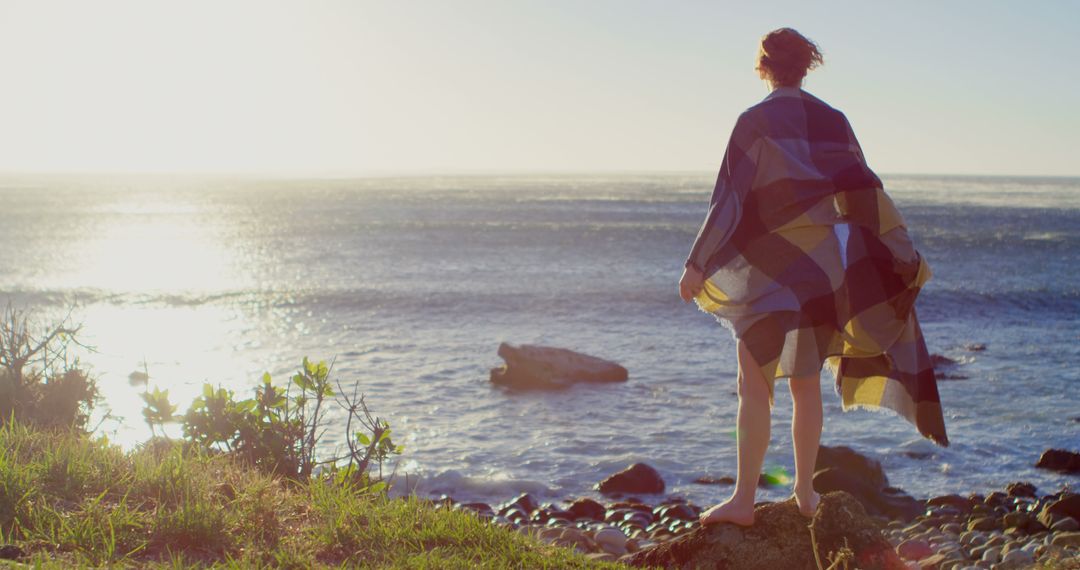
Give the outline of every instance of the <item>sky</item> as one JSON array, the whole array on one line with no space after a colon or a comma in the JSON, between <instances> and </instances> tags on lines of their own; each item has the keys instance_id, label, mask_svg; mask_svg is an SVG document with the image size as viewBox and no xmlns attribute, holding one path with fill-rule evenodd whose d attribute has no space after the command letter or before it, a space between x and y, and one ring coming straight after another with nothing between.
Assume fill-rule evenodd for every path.
<instances>
[{"instance_id":1,"label":"sky","mask_svg":"<svg viewBox=\"0 0 1080 570\"><path fill-rule=\"evenodd\" d=\"M879 173L1080 176L1080 72L1079 1L764 2L600 0L454 0L277 2L270 0L0 1L0 172L161 172L350 175L393 173L644 171L716 171L736 116L769 93L753 68L759 37L777 27L792 26L821 45L826 65L808 75L804 88L847 114L871 166Z\"/></svg>"}]
</instances>

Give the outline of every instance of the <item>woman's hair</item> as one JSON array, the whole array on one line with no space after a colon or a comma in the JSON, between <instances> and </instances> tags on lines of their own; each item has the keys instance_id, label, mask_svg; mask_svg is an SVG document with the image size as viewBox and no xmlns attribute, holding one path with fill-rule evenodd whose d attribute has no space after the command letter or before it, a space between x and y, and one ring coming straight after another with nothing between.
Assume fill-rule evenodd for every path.
<instances>
[{"instance_id":1,"label":"woman's hair","mask_svg":"<svg viewBox=\"0 0 1080 570\"><path fill-rule=\"evenodd\" d=\"M761 39L758 54L756 67L762 79L766 79L776 86L797 86L809 71L823 64L823 57L817 45L792 28L781 28L770 32Z\"/></svg>"}]
</instances>

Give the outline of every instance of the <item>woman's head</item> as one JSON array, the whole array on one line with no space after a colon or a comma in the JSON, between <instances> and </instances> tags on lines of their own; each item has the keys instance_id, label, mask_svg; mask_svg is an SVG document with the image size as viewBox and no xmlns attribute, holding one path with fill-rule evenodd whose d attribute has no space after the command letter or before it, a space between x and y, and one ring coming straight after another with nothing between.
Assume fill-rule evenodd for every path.
<instances>
[{"instance_id":1,"label":"woman's head","mask_svg":"<svg viewBox=\"0 0 1080 570\"><path fill-rule=\"evenodd\" d=\"M781 28L765 34L760 43L756 67L760 76L775 87L788 86L799 86L808 71L823 64L823 57L815 43L791 28Z\"/></svg>"}]
</instances>

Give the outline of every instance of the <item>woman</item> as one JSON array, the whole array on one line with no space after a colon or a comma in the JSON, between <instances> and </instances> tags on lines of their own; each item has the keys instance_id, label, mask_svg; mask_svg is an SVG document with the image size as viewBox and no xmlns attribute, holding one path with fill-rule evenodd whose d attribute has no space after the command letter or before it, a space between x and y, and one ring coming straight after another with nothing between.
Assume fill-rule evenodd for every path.
<instances>
[{"instance_id":1,"label":"woman","mask_svg":"<svg viewBox=\"0 0 1080 570\"><path fill-rule=\"evenodd\" d=\"M942 446L948 445L934 373L913 306L919 290L930 277L930 268L913 246L900 215L867 164L846 116L800 88L806 73L824 62L816 45L794 30L782 27L761 39L757 69L772 89L768 97L741 114L730 138L705 220L688 257L679 287L683 301L693 300L732 331L738 344L738 477L731 498L701 513L702 525L726 522L753 525L755 493L770 435L770 416L775 378L787 377L794 405L792 431L795 465L794 498L802 515L812 517L820 498L813 488L813 475L822 426L820 370L826 363L834 373L845 411L854 408L891 409L915 425L921 434Z\"/></svg>"}]
</instances>

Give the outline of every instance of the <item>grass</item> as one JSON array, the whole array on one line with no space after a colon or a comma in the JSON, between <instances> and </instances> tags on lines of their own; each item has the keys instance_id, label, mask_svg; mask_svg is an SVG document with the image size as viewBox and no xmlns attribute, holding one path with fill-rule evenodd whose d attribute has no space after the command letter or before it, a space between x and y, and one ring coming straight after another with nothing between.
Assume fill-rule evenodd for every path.
<instances>
[{"instance_id":1,"label":"grass","mask_svg":"<svg viewBox=\"0 0 1080 570\"><path fill-rule=\"evenodd\" d=\"M317 481L288 483L234 463L226 458L183 449L180 443L158 440L129 453L102 440L74 434L41 431L10 423L0 428L0 544L16 544L30 554L28 562L34 567L243 568L283 567L288 568L626 568L612 563L594 562L571 550L547 545L532 537L494 525L465 512L442 510L415 496L396 499Z\"/></svg>"}]
</instances>

